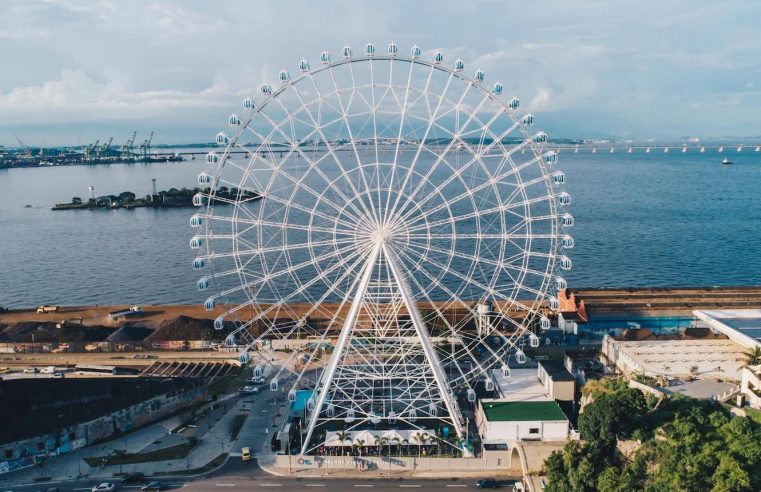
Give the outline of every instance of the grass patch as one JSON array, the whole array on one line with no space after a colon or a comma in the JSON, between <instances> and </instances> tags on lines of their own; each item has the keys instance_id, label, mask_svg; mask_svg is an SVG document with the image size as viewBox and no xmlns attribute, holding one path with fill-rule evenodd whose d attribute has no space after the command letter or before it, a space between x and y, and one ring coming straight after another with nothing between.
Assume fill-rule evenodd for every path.
<instances>
[{"instance_id":1,"label":"grass patch","mask_svg":"<svg viewBox=\"0 0 761 492\"><path fill-rule=\"evenodd\" d=\"M246 374L250 373L244 369L238 369L232 374L224 377L213 382L208 388L208 392L212 397L216 397L237 391L240 387L245 386Z\"/></svg>"},{"instance_id":2,"label":"grass patch","mask_svg":"<svg viewBox=\"0 0 761 492\"><path fill-rule=\"evenodd\" d=\"M754 409L746 407L742 409L745 411L747 417L755 421L760 424L761 424L761 411Z\"/></svg>"},{"instance_id":3,"label":"grass patch","mask_svg":"<svg viewBox=\"0 0 761 492\"><path fill-rule=\"evenodd\" d=\"M230 435L230 440L233 441L236 439L241 429L243 424L248 416L248 414L239 414L234 417L231 428Z\"/></svg>"},{"instance_id":4,"label":"grass patch","mask_svg":"<svg viewBox=\"0 0 761 492\"><path fill-rule=\"evenodd\" d=\"M531 348L527 348L525 352L529 357L533 358L537 356L547 356L550 360L562 363L564 362L565 351L565 347L553 346L541 346L543 347Z\"/></svg>"},{"instance_id":5,"label":"grass patch","mask_svg":"<svg viewBox=\"0 0 761 492\"><path fill-rule=\"evenodd\" d=\"M196 475L206 473L212 471L223 464L229 455L226 453L221 454L205 465L199 468L181 471L161 471L153 473L155 476L176 475Z\"/></svg>"},{"instance_id":6,"label":"grass patch","mask_svg":"<svg viewBox=\"0 0 761 492\"><path fill-rule=\"evenodd\" d=\"M104 458L107 460L106 465L119 465L181 459L186 457L197 443L198 439L190 437L187 442L145 453L132 453L116 452L107 456L84 457L84 461L90 466L95 467L101 466Z\"/></svg>"}]
</instances>

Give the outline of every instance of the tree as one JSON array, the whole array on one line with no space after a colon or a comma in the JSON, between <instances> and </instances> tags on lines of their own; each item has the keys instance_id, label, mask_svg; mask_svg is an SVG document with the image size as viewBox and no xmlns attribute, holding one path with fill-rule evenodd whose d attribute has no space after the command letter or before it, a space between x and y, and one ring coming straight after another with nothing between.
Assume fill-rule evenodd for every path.
<instances>
[{"instance_id":1,"label":"tree","mask_svg":"<svg viewBox=\"0 0 761 492\"><path fill-rule=\"evenodd\" d=\"M347 442L351 442L351 434L345 430L341 430L336 433L336 436L339 440L341 444L343 444ZM342 455L343 453L343 445L342 447Z\"/></svg>"},{"instance_id":2,"label":"tree","mask_svg":"<svg viewBox=\"0 0 761 492\"><path fill-rule=\"evenodd\" d=\"M713 485L712 492L748 491L752 490L750 476L742 467L738 461L729 456L725 456L720 460L719 464L711 478Z\"/></svg>"},{"instance_id":3,"label":"tree","mask_svg":"<svg viewBox=\"0 0 761 492\"><path fill-rule=\"evenodd\" d=\"M579 417L579 428L584 439L593 442L609 451L615 447L616 440L619 434L631 432L639 419L647 413L648 407L645 397L641 392L624 386L611 392L593 394L594 401L587 405Z\"/></svg>"}]
</instances>

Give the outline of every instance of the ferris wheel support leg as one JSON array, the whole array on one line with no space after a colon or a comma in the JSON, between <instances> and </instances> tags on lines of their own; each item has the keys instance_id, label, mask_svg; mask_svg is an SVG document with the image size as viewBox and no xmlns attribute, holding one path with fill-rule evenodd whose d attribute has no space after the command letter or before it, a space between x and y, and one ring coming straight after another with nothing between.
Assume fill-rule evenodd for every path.
<instances>
[{"instance_id":1,"label":"ferris wheel support leg","mask_svg":"<svg viewBox=\"0 0 761 492\"><path fill-rule=\"evenodd\" d=\"M449 390L445 374L428 335L427 329L416 307L395 257L394 253L383 243L382 247L384 255L399 289L402 298L418 335L429 366L433 375L441 396L446 406L456 432L460 439L465 439L465 430L461 421L459 409L457 404ZM467 450L463 448L463 455L467 457Z\"/></svg>"},{"instance_id":2,"label":"ferris wheel support leg","mask_svg":"<svg viewBox=\"0 0 761 492\"><path fill-rule=\"evenodd\" d=\"M361 279L359 283L348 314L342 327L336 346L315 390L319 394L318 399L311 412L301 451L302 456L306 453L321 410L332 382L337 366L355 323L375 266L381 249L380 245L376 245L370 254L363 268Z\"/></svg>"}]
</instances>

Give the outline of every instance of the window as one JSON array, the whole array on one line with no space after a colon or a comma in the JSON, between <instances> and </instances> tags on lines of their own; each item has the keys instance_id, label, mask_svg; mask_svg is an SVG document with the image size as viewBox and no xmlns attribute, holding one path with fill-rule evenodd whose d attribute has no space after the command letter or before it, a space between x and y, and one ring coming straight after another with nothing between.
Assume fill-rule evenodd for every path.
<instances>
[{"instance_id":1,"label":"window","mask_svg":"<svg viewBox=\"0 0 761 492\"><path fill-rule=\"evenodd\" d=\"M529 430L529 434L539 434L540 429L538 428L530 428Z\"/></svg>"}]
</instances>

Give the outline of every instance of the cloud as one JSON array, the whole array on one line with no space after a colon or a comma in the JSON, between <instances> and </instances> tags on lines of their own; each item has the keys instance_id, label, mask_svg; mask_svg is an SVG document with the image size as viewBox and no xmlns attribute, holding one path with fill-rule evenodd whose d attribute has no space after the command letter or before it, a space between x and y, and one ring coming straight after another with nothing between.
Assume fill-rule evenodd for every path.
<instances>
[{"instance_id":1,"label":"cloud","mask_svg":"<svg viewBox=\"0 0 761 492\"><path fill-rule=\"evenodd\" d=\"M613 122L627 121L629 131L650 135L656 117L659 130L678 136L687 133L727 132L729 124L740 133L754 127L761 105L754 82L761 69L761 35L753 21L761 17L761 4L753 2L726 5L644 0L635 7L611 9L552 0L540 4L508 1L471 3L452 0L415 3L390 0L381 9L359 2L292 0L285 5L279 0L198 2L174 0L136 0L124 3L107 0L6 0L0 3L0 49L5 69L0 75L0 127L12 130L16 124L35 125L81 121L95 122L133 119L139 127L167 121L203 126L202 118L186 117L189 111L215 115L237 110L243 97L252 93L263 80L275 81L281 67L296 73L298 60L305 57L316 67L320 50L329 49L335 58L346 43L359 52L371 40L381 52L392 39L404 55L416 43L429 60L436 48L444 51L446 65L461 57L469 74L480 67L486 72L487 86L498 80L504 85L506 96L518 96L531 111L546 114L562 128L573 127L577 114L593 112L600 132L607 132ZM732 104L732 118L717 119L709 108L718 95ZM732 29L716 29L717 25L733 25Z\"/></svg>"},{"instance_id":2,"label":"cloud","mask_svg":"<svg viewBox=\"0 0 761 492\"><path fill-rule=\"evenodd\" d=\"M552 100L552 92L549 88L541 87L536 94L527 106L533 111L541 111L550 107Z\"/></svg>"}]
</instances>

